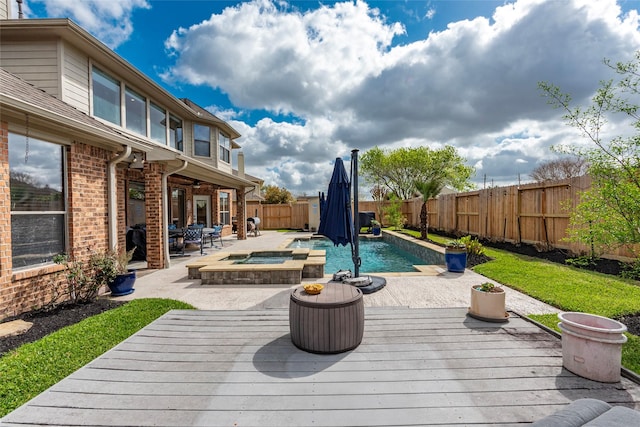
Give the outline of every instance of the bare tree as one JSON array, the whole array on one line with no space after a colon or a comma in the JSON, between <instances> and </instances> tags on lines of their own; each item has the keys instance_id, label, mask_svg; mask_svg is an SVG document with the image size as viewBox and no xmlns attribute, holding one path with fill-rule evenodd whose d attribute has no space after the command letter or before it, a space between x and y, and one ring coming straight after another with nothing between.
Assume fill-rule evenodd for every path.
<instances>
[{"instance_id":1,"label":"bare tree","mask_svg":"<svg viewBox=\"0 0 640 427\"><path fill-rule=\"evenodd\" d=\"M583 175L587 172L588 166L585 160L579 157L564 157L559 159L546 161L539 164L530 174L531 178L538 182L551 181L565 179Z\"/></svg>"}]
</instances>

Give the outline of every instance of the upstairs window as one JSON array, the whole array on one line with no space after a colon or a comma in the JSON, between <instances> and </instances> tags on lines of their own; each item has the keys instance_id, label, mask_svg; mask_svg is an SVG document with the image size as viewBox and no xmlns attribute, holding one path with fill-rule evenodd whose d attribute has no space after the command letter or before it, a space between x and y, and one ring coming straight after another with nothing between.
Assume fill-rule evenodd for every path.
<instances>
[{"instance_id":1,"label":"upstairs window","mask_svg":"<svg viewBox=\"0 0 640 427\"><path fill-rule=\"evenodd\" d=\"M121 120L120 99L121 95L120 82L107 75L98 69L94 67L92 71L93 93L93 115L118 125L121 125Z\"/></svg>"},{"instance_id":2,"label":"upstairs window","mask_svg":"<svg viewBox=\"0 0 640 427\"><path fill-rule=\"evenodd\" d=\"M202 125L194 124L194 155L198 156L207 157L211 157L210 142L210 128Z\"/></svg>"},{"instance_id":3,"label":"upstairs window","mask_svg":"<svg viewBox=\"0 0 640 427\"><path fill-rule=\"evenodd\" d=\"M169 130L170 146L180 151L184 151L183 146L183 127L182 120L170 114L169 119L169 123L170 125Z\"/></svg>"},{"instance_id":4,"label":"upstairs window","mask_svg":"<svg viewBox=\"0 0 640 427\"><path fill-rule=\"evenodd\" d=\"M153 140L166 145L167 138L166 125L166 115L165 110L155 104L150 102L150 136Z\"/></svg>"},{"instance_id":5,"label":"upstairs window","mask_svg":"<svg viewBox=\"0 0 640 427\"><path fill-rule=\"evenodd\" d=\"M146 99L127 87L125 93L126 127L127 129L146 136Z\"/></svg>"},{"instance_id":6,"label":"upstairs window","mask_svg":"<svg viewBox=\"0 0 640 427\"><path fill-rule=\"evenodd\" d=\"M222 133L219 133L219 155L220 160L230 164L230 151L231 147L230 142L230 138L226 135Z\"/></svg>"}]
</instances>

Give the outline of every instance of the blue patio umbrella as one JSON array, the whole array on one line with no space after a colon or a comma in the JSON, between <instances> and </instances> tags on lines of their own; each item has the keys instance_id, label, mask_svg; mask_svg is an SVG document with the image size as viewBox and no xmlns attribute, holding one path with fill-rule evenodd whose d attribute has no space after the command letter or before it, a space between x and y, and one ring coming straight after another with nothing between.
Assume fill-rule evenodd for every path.
<instances>
[{"instance_id":1,"label":"blue patio umbrella","mask_svg":"<svg viewBox=\"0 0 640 427\"><path fill-rule=\"evenodd\" d=\"M351 208L350 185L350 180L341 158L336 158L333 173L330 181L324 206L321 210L321 215L318 233L325 236L331 240L336 246L341 245L353 244L353 237L354 235Z\"/></svg>"}]
</instances>

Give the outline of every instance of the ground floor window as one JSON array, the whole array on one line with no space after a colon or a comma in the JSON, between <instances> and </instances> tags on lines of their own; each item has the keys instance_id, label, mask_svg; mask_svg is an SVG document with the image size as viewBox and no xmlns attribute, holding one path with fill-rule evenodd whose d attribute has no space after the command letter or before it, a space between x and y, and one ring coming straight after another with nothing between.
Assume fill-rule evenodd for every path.
<instances>
[{"instance_id":1,"label":"ground floor window","mask_svg":"<svg viewBox=\"0 0 640 427\"><path fill-rule=\"evenodd\" d=\"M182 189L173 189L171 193L171 201L170 216L171 220L170 222L178 228L181 228L185 226L185 191Z\"/></svg>"},{"instance_id":2,"label":"ground floor window","mask_svg":"<svg viewBox=\"0 0 640 427\"><path fill-rule=\"evenodd\" d=\"M230 225L230 212L229 193L224 192L220 192L219 210L220 214L220 223L224 225Z\"/></svg>"},{"instance_id":3,"label":"ground floor window","mask_svg":"<svg viewBox=\"0 0 640 427\"><path fill-rule=\"evenodd\" d=\"M127 213L127 226L132 227L138 226L139 227L146 225L145 198L145 186L144 182L129 181L128 186Z\"/></svg>"},{"instance_id":4,"label":"ground floor window","mask_svg":"<svg viewBox=\"0 0 640 427\"><path fill-rule=\"evenodd\" d=\"M12 259L13 269L22 268L44 263L51 262L53 256L65 251L66 217L64 170L65 159L63 146L23 135L9 133L8 138L10 179Z\"/></svg>"}]
</instances>

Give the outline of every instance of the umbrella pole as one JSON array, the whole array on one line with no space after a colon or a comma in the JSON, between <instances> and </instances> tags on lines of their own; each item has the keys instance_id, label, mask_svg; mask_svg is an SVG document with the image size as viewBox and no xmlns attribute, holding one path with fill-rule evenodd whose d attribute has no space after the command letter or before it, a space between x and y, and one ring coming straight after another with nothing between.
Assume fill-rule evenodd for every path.
<instances>
[{"instance_id":1,"label":"umbrella pole","mask_svg":"<svg viewBox=\"0 0 640 427\"><path fill-rule=\"evenodd\" d=\"M360 223L359 218L358 195L358 149L353 149L351 158L353 175L352 184L353 182L354 211L353 215L354 231L353 242L354 240L354 247L352 256L354 264L354 272L355 277L359 277L360 258L359 255L359 241Z\"/></svg>"}]
</instances>

